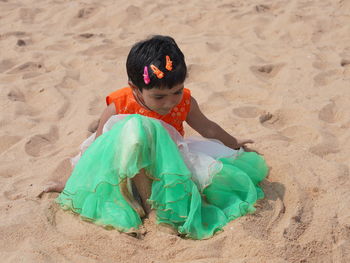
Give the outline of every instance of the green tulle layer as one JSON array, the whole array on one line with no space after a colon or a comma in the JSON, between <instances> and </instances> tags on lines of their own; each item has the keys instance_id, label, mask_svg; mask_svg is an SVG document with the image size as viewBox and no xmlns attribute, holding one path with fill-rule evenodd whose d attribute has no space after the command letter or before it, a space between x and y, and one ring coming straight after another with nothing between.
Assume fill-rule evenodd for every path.
<instances>
[{"instance_id":1,"label":"green tulle layer","mask_svg":"<svg viewBox=\"0 0 350 263\"><path fill-rule=\"evenodd\" d=\"M194 239L202 239L210 237L230 221L241 216L255 211L254 205L256 201L264 196L263 192L257 184L266 176L268 169L262 157L255 153L247 152L242 153L236 159L230 158L223 158L219 160L224 164L222 170L212 178L212 183L201 192L191 178L191 173L186 166L176 145L159 121L139 115L131 115L116 123L112 129L96 139L82 156L68 181L64 190L56 200L62 208L80 214L82 218L107 227L112 227L124 232L128 232L139 227L142 222L139 216L124 198L120 191L119 185L123 180L130 179L143 169L155 179L152 184L152 193L148 201L156 211L158 223L163 223L171 225L181 234Z\"/></svg>"}]
</instances>

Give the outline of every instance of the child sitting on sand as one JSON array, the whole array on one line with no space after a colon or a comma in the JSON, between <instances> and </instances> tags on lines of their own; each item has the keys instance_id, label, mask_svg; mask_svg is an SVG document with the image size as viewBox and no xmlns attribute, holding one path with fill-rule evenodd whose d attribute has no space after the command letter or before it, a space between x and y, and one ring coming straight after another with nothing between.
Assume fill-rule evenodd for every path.
<instances>
[{"instance_id":1,"label":"child sitting on sand","mask_svg":"<svg viewBox=\"0 0 350 263\"><path fill-rule=\"evenodd\" d=\"M111 93L106 99L107 107L102 114L96 134L85 142L86 150L78 161L64 188L58 184L50 187L45 191L63 191L56 200L62 208L78 213L82 218L107 227L112 227L124 232L131 232L137 230L142 222L141 218L148 214L151 209L155 210L157 223L168 225L182 235L195 239L208 238L233 219L255 211L254 205L257 200L263 197L263 192L257 184L266 177L268 169L263 158L256 153L244 151L244 146L252 140L237 140L214 122L206 118L188 89L184 88L187 71L184 56L174 40L166 36L154 36L134 45L129 53L126 65L129 82L129 86ZM206 139L184 139L184 121Z\"/></svg>"}]
</instances>

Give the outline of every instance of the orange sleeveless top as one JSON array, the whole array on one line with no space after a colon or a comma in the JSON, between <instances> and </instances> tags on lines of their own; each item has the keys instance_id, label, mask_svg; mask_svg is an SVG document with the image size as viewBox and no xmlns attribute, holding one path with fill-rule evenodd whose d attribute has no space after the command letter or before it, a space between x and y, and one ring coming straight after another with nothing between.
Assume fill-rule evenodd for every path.
<instances>
[{"instance_id":1,"label":"orange sleeveless top","mask_svg":"<svg viewBox=\"0 0 350 263\"><path fill-rule=\"evenodd\" d=\"M171 112L166 115L161 115L153 111L151 111L145 108L137 102L130 87L126 87L119 90L113 92L106 97L106 101L107 105L114 103L116 110L116 114L139 114L145 116L150 117L161 120L171 125L184 137L184 132L183 123L186 119L190 109L191 95L190 90L185 88L183 93L183 97L180 103L171 110Z\"/></svg>"}]
</instances>

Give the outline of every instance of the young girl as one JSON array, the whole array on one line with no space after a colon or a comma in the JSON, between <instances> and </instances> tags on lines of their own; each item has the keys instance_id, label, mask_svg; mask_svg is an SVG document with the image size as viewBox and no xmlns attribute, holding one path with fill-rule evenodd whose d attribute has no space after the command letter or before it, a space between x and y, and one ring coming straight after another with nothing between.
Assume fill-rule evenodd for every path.
<instances>
[{"instance_id":1,"label":"young girl","mask_svg":"<svg viewBox=\"0 0 350 263\"><path fill-rule=\"evenodd\" d=\"M129 53L126 64L129 86L111 93L106 99L107 107L102 114L96 134L92 135L83 145L83 152L72 173L57 201L63 208L80 214L82 218L107 227L112 227L124 232L132 232L138 229L142 222L141 218L148 214L151 209L155 210L157 223L170 226L180 234L195 239L208 238L233 219L255 211L254 205L264 194L257 184L267 176L268 170L263 158L254 152L244 152L244 145L253 141L235 139L214 122L206 118L188 89L183 88L187 72L184 56L173 39L166 36L155 36L149 39L136 43ZM205 139L184 139L183 121L185 121ZM45 191L61 190L57 184Z\"/></svg>"}]
</instances>

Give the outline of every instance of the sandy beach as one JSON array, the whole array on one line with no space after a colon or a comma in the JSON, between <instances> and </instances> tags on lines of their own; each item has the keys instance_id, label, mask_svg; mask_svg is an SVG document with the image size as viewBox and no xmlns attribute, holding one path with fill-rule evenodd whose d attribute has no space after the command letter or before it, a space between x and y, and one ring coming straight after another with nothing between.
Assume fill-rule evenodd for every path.
<instances>
[{"instance_id":1,"label":"sandy beach","mask_svg":"<svg viewBox=\"0 0 350 263\"><path fill-rule=\"evenodd\" d=\"M204 1L198 0L152 1L24 0L20 1L0 0L0 245L0 262L141 262L145 263L182 262L200 263L297 262L350 262L350 55L350 0L268 0ZM258 203L256 213L233 221L211 239L199 241L185 239L159 231L154 221L146 220L144 224L144 236L139 239L83 221L77 216L62 210L54 203L57 193L44 194L41 198L36 197L50 179L68 177L71 171L70 158L79 153L79 145L95 130L101 113L105 106L105 95L128 84L124 62L133 43L154 34L171 35L185 54L189 72L186 87L190 89L205 114L236 137L253 139L255 143L253 147L264 156L271 170L268 177L262 184L267 197ZM187 126L186 136L195 134Z\"/></svg>"}]
</instances>

